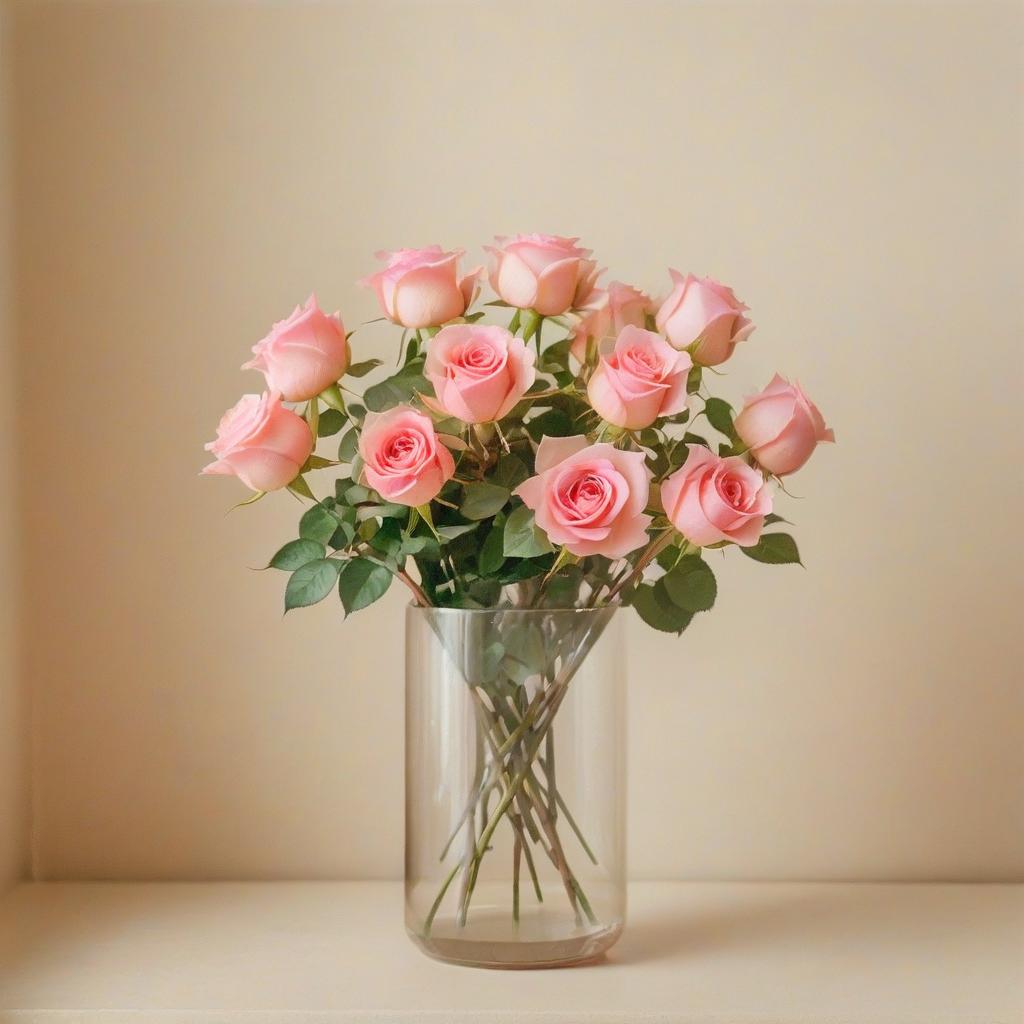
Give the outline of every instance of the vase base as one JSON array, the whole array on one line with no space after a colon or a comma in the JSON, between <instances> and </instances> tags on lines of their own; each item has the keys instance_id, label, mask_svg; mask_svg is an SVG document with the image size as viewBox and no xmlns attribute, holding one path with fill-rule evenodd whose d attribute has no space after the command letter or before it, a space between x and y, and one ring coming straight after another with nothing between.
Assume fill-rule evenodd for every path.
<instances>
[{"instance_id":1,"label":"vase base","mask_svg":"<svg viewBox=\"0 0 1024 1024\"><path fill-rule=\"evenodd\" d=\"M492 969L545 969L583 965L600 959L621 935L623 928L622 922L611 926L594 928L582 934L557 939L535 940L521 940L467 939L432 935L427 937L409 930L410 939L431 958L456 965Z\"/></svg>"}]
</instances>

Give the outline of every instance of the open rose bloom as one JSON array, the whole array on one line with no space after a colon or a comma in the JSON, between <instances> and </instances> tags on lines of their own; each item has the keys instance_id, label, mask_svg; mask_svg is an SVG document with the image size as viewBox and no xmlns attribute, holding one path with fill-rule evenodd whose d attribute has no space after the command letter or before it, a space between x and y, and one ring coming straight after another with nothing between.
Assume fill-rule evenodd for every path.
<instances>
[{"instance_id":1,"label":"open rose bloom","mask_svg":"<svg viewBox=\"0 0 1024 1024\"><path fill-rule=\"evenodd\" d=\"M661 498L668 519L688 542L699 547L730 541L745 548L758 543L766 517L772 511L772 497L762 475L738 457L723 458L698 445L687 445L689 455L683 467L667 479L661 486Z\"/></svg>"},{"instance_id":2,"label":"open rose bloom","mask_svg":"<svg viewBox=\"0 0 1024 1024\"><path fill-rule=\"evenodd\" d=\"M296 477L313 450L313 438L306 421L282 405L278 394L265 393L261 396L246 395L222 417L218 426L216 439L205 446L216 458L201 471L208 475L234 475L254 491L273 491L288 486Z\"/></svg>"},{"instance_id":3,"label":"open rose bloom","mask_svg":"<svg viewBox=\"0 0 1024 1024\"><path fill-rule=\"evenodd\" d=\"M428 349L423 372L434 388L435 400L424 399L431 407L468 424L493 422L506 416L536 380L536 353L503 327L464 324L445 327L433 338Z\"/></svg>"},{"instance_id":4,"label":"open rose bloom","mask_svg":"<svg viewBox=\"0 0 1024 1024\"><path fill-rule=\"evenodd\" d=\"M385 266L367 279L385 316L355 327L354 344L365 350L354 363L340 315L327 315L312 297L258 343L248 367L264 373L270 392L246 396L222 418L204 474L232 475L255 492L243 505L286 487L302 504L294 529L268 563L286 574L285 611L332 600L348 616L400 590L407 599L407 927L415 942L436 957L487 966L542 966L593 959L621 933L625 910L621 791L622 677L615 627L628 614L663 634L708 638L700 623L719 593L714 571L724 557L777 566L801 561L795 541L772 512L779 478L802 467L820 443L834 438L821 413L801 387L777 376L738 413L712 390L740 393L720 370L754 329L745 305L719 281L671 271L673 291L659 304L638 287L614 281L597 289L598 264L574 237L520 233L490 247L489 293L478 303L479 272L460 273L461 251L432 246L378 254Z\"/></svg>"},{"instance_id":5,"label":"open rose bloom","mask_svg":"<svg viewBox=\"0 0 1024 1024\"><path fill-rule=\"evenodd\" d=\"M263 372L269 389L280 394L288 401L301 401L313 398L340 378L349 366L350 354L345 329L338 314L328 316L319 307L315 295L311 295L304 306L296 306L291 316L273 325L271 331L253 348L254 358L243 365L242 369L255 369Z\"/></svg>"},{"instance_id":6,"label":"open rose bloom","mask_svg":"<svg viewBox=\"0 0 1024 1024\"><path fill-rule=\"evenodd\" d=\"M590 444L585 436L563 438L543 438L538 448L535 467L537 474L520 485L515 492L535 514L537 523L553 543L560 544L576 556L601 555L613 559L621 558L647 544L647 529L652 520L644 511L648 499L650 475L641 452L623 452L610 444Z\"/></svg>"},{"instance_id":7,"label":"open rose bloom","mask_svg":"<svg viewBox=\"0 0 1024 1024\"><path fill-rule=\"evenodd\" d=\"M678 414L687 406L687 377L692 364L689 355L677 351L655 333L631 325L621 331L610 355L602 357L588 384L588 398L595 411L612 425L634 430L650 427L657 419Z\"/></svg>"}]
</instances>

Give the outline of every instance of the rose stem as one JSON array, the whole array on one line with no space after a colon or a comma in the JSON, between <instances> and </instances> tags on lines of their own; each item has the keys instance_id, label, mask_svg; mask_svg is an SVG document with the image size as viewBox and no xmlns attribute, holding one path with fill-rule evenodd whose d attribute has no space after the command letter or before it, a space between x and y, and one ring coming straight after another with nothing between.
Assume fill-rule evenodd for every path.
<instances>
[{"instance_id":1,"label":"rose stem","mask_svg":"<svg viewBox=\"0 0 1024 1024\"><path fill-rule=\"evenodd\" d=\"M618 594L629 584L636 580L655 557L662 550L670 543L673 538L674 530L667 529L660 537L653 541L643 553L630 573L615 584L605 600L606 604L611 603Z\"/></svg>"},{"instance_id":2,"label":"rose stem","mask_svg":"<svg viewBox=\"0 0 1024 1024\"><path fill-rule=\"evenodd\" d=\"M519 925L520 889L520 869L523 847L519 832L517 832L514 842L513 861L513 920L516 925Z\"/></svg>"}]
</instances>

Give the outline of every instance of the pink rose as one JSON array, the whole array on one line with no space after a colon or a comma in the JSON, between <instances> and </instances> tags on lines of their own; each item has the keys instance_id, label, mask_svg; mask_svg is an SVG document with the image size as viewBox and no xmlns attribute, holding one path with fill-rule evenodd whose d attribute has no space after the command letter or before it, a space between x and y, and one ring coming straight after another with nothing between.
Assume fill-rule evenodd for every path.
<instances>
[{"instance_id":1,"label":"pink rose","mask_svg":"<svg viewBox=\"0 0 1024 1024\"><path fill-rule=\"evenodd\" d=\"M534 351L503 327L466 324L455 324L442 329L429 343L423 372L434 386L436 401L428 402L448 415L469 423L492 422L506 416L536 379Z\"/></svg>"},{"instance_id":2,"label":"pink rose","mask_svg":"<svg viewBox=\"0 0 1024 1024\"><path fill-rule=\"evenodd\" d=\"M462 315L476 297L481 267L458 279L458 261L464 250L446 252L436 245L420 250L404 249L391 252L383 251L375 254L377 258L387 261L387 268L361 280L360 285L374 287L385 316L397 324L409 328L419 328L437 326Z\"/></svg>"},{"instance_id":3,"label":"pink rose","mask_svg":"<svg viewBox=\"0 0 1024 1024\"><path fill-rule=\"evenodd\" d=\"M573 307L579 308L586 304L593 291L598 272L595 262L589 259L590 250L576 247L578 239L539 234L497 238L498 247L485 247L493 256L489 280L496 293L511 306L533 310L544 316L558 315Z\"/></svg>"},{"instance_id":4,"label":"pink rose","mask_svg":"<svg viewBox=\"0 0 1024 1024\"><path fill-rule=\"evenodd\" d=\"M592 295L587 309L581 310L582 318L571 333L570 354L581 364L586 362L588 344L592 341L599 344L606 339L616 337L625 326L646 327L646 315L654 312L654 304L650 297L643 292L629 285L616 281L609 284L606 290L598 290Z\"/></svg>"},{"instance_id":5,"label":"pink rose","mask_svg":"<svg viewBox=\"0 0 1024 1024\"><path fill-rule=\"evenodd\" d=\"M222 417L218 426L216 440L204 446L216 456L216 460L203 468L202 474L235 475L254 491L271 491L285 487L295 479L313 450L314 441L306 422L295 413L281 405L281 395L274 393L264 393L261 397L253 394L246 395Z\"/></svg>"},{"instance_id":6,"label":"pink rose","mask_svg":"<svg viewBox=\"0 0 1024 1024\"><path fill-rule=\"evenodd\" d=\"M269 390L280 393L286 401L301 401L312 398L342 377L349 365L350 353L345 330L337 312L330 317L319 308L315 295L311 295L304 307L297 306L291 316L274 324L269 334L253 347L254 358L243 365L242 369L257 369L264 373Z\"/></svg>"},{"instance_id":7,"label":"pink rose","mask_svg":"<svg viewBox=\"0 0 1024 1024\"><path fill-rule=\"evenodd\" d=\"M364 461L364 474L366 482L388 501L409 506L420 506L432 500L454 473L454 461L449 451L439 442L432 422L428 416L408 406L398 406L382 413L367 413L359 442L359 452Z\"/></svg>"},{"instance_id":8,"label":"pink rose","mask_svg":"<svg viewBox=\"0 0 1024 1024\"><path fill-rule=\"evenodd\" d=\"M760 537L765 518L772 510L772 497L761 474L738 457L721 458L699 444L689 444L686 464L661 484L661 499L667 516L679 532L692 544L702 547L727 540L746 547L755 545Z\"/></svg>"},{"instance_id":9,"label":"pink rose","mask_svg":"<svg viewBox=\"0 0 1024 1024\"><path fill-rule=\"evenodd\" d=\"M590 445L585 437L554 438L545 436L541 440L536 456L536 475L523 482L515 492L535 514L536 523L554 544L563 545L576 556L603 555L609 558L619 558L646 544L651 517L643 513L649 495L650 473L645 465L643 453L622 451L607 443Z\"/></svg>"},{"instance_id":10,"label":"pink rose","mask_svg":"<svg viewBox=\"0 0 1024 1024\"><path fill-rule=\"evenodd\" d=\"M778 476L792 473L804 465L819 442L834 442L834 432L827 427L820 411L797 384L792 384L777 374L762 392L746 398L744 407L735 420L735 429L758 463L768 471Z\"/></svg>"},{"instance_id":11,"label":"pink rose","mask_svg":"<svg viewBox=\"0 0 1024 1024\"><path fill-rule=\"evenodd\" d=\"M588 398L593 408L610 424L632 430L644 429L660 417L673 415L687 406L687 378L692 362L688 353L677 351L657 334L635 326L627 326L620 333L611 354L602 357L588 384Z\"/></svg>"},{"instance_id":12,"label":"pink rose","mask_svg":"<svg viewBox=\"0 0 1024 1024\"><path fill-rule=\"evenodd\" d=\"M746 339L754 329L754 324L744 315L748 307L735 297L732 289L708 277L700 279L691 274L683 275L674 270L669 270L675 286L657 312L656 321L658 330L665 334L674 347L682 349L698 342L692 353L695 363L707 366L718 365L729 358L736 344Z\"/></svg>"}]
</instances>

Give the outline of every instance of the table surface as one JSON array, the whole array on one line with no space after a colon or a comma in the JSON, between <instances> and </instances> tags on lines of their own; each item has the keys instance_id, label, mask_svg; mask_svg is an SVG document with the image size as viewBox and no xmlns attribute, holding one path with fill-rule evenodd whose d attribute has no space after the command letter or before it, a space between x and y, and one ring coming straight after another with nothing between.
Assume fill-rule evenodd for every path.
<instances>
[{"instance_id":1,"label":"table surface","mask_svg":"<svg viewBox=\"0 0 1024 1024\"><path fill-rule=\"evenodd\" d=\"M401 885L392 882L144 883L25 883L0 900L0 1023L97 1024L196 1022L203 1024L384 1024L419 1021L453 1024L624 1024L905 1024L1021 1024L1024 1020L1024 885L635 883L626 933L602 964L566 970L507 972L460 968L431 961L411 944L403 931Z\"/></svg>"}]
</instances>

